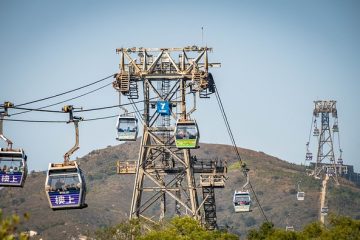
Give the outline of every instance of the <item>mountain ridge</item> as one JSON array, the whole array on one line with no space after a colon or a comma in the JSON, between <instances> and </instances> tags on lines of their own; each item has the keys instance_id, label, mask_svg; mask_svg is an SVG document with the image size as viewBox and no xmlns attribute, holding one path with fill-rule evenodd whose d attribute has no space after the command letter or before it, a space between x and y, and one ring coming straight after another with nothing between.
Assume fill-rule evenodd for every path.
<instances>
[{"instance_id":1,"label":"mountain ridge","mask_svg":"<svg viewBox=\"0 0 360 240\"><path fill-rule=\"evenodd\" d=\"M87 201L89 207L82 210L60 211L50 211L44 190L46 172L42 171L30 173L23 189L12 189L8 188L0 190L0 206L6 215L14 212L20 214L27 212L30 216L30 220L21 226L22 230L36 230L42 239L67 239L76 238L80 235L91 235L97 228L114 225L128 218L134 179L134 175L116 175L116 160L137 160L140 141L130 142L92 151L77 160L85 174L88 188ZM299 229L307 223L318 220L319 209L318 205L319 201L320 182L306 175L303 167L266 154L260 151L238 148L243 159L251 169L249 173L251 182L267 217L278 227L285 227L286 223L294 225L295 229ZM218 224L229 227L229 231L245 236L247 230L259 226L264 220L260 212L258 203L254 202L251 213L237 214L233 213L232 198L234 190L241 187L246 182L241 172L231 145L201 143L200 148L191 152L199 158L219 158L227 161L229 171L225 189L216 189L215 193ZM341 180L343 187L338 187L330 183L328 204L331 212L344 214L360 219L360 189L346 181ZM297 181L301 181L301 190L306 192L305 201L296 201ZM341 205L341 201L347 201L347 206L351 206L351 209L344 209Z\"/></svg>"}]
</instances>

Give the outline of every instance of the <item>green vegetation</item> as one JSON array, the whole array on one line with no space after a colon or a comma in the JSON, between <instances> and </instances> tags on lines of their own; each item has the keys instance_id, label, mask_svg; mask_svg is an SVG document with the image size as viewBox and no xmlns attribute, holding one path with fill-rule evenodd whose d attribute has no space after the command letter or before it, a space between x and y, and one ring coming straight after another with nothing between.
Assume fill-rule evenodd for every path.
<instances>
[{"instance_id":1,"label":"green vegetation","mask_svg":"<svg viewBox=\"0 0 360 240\"><path fill-rule=\"evenodd\" d=\"M2 211L0 208L0 239L3 240L16 240L14 239L26 240L30 238L24 233L17 233L17 228L21 221L19 216L15 214L9 217L5 217L4 219ZM28 216L25 214L23 219L27 220Z\"/></svg>"},{"instance_id":2,"label":"green vegetation","mask_svg":"<svg viewBox=\"0 0 360 240\"><path fill-rule=\"evenodd\" d=\"M114 227L104 228L95 232L95 239L100 240L111 239L118 240L122 239L131 240L133 235L136 240L156 240L160 239L169 240L204 240L234 240L240 238L236 235L221 231L209 231L204 228L195 220L189 217L175 217L170 221L161 225L152 225L151 227L153 230L142 233L140 229L146 225L136 220L125 222ZM250 240L305 240L309 239L326 240L351 240L360 240L360 220L356 220L349 217L341 216L329 215L329 225L325 227L318 222L311 223L305 226L303 230L298 232L292 231L286 231L283 229L275 228L273 224L268 222L263 223L259 229L253 229L248 232L247 239Z\"/></svg>"},{"instance_id":3,"label":"green vegetation","mask_svg":"<svg viewBox=\"0 0 360 240\"><path fill-rule=\"evenodd\" d=\"M95 232L95 239L100 240L111 239L115 240L126 239L124 240L131 239L132 233L136 240L156 240L160 239L165 240L200 240L204 239L211 240L237 240L239 236L230 233L219 231L208 231L203 227L195 220L189 217L175 217L169 222L162 225L152 225L151 228L154 229L143 234L141 234L141 224L137 221L132 220L132 221L122 223L114 227L104 228Z\"/></svg>"},{"instance_id":4,"label":"green vegetation","mask_svg":"<svg viewBox=\"0 0 360 240\"><path fill-rule=\"evenodd\" d=\"M248 236L248 240L289 240L287 239L300 240L314 239L321 240L345 240L349 239L354 240L360 240L360 220L356 220L349 217L331 215L329 218L329 225L325 227L318 222L311 223L305 226L303 230L298 232L288 231L281 229L274 228L274 225L271 223L264 223L258 230L254 229L249 231Z\"/></svg>"},{"instance_id":5,"label":"green vegetation","mask_svg":"<svg viewBox=\"0 0 360 240\"><path fill-rule=\"evenodd\" d=\"M99 240L106 240L110 239L115 240L131 240L133 235L136 239L140 236L141 232L140 222L137 220L129 220L131 221L126 221L119 224L115 226L109 227L105 227L98 230L94 233L94 239Z\"/></svg>"}]
</instances>

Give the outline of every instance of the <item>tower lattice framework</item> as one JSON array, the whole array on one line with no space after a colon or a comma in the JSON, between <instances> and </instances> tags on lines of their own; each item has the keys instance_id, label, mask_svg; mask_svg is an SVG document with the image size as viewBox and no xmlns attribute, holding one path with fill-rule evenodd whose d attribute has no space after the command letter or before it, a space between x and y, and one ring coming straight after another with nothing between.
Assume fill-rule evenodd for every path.
<instances>
[{"instance_id":1,"label":"tower lattice framework","mask_svg":"<svg viewBox=\"0 0 360 240\"><path fill-rule=\"evenodd\" d=\"M319 100L314 102L315 106L313 111L314 123L314 136L318 137L317 148L316 161L314 165L314 171L313 173L316 178L322 178L322 174L326 174L333 178L338 185L338 176L347 168L343 164L341 156L342 151L339 142L339 147L340 155L338 161L335 160L334 143L335 133L339 133L338 120L338 115L336 105L336 101L332 100L327 101ZM317 117L320 121L320 129L317 128Z\"/></svg>"},{"instance_id":2,"label":"tower lattice framework","mask_svg":"<svg viewBox=\"0 0 360 240\"><path fill-rule=\"evenodd\" d=\"M132 104L143 126L143 131L137 162L118 162L118 173L134 173L135 177L130 213L130 218L141 218L152 222L164 219L168 215L188 215L200 221L203 215L208 228L216 228L216 212L214 187L224 187L226 167L222 162L210 160L201 161L191 154L191 149L178 149L175 144L174 133L175 125L178 120L187 120L192 119L192 113L196 111L196 98L208 98L216 89L211 74L207 71L211 67L220 66L220 63L208 63L208 54L212 48L192 46L183 48L121 48L116 50L120 55L120 71L117 75L113 85L122 95L127 97ZM200 198L198 188L212 188L212 191L205 191L206 195ZM169 107L169 113L160 111L161 103ZM134 99L144 102L141 108L134 103ZM207 214L201 212L201 206L206 206ZM195 181L198 176L200 181Z\"/></svg>"}]
</instances>

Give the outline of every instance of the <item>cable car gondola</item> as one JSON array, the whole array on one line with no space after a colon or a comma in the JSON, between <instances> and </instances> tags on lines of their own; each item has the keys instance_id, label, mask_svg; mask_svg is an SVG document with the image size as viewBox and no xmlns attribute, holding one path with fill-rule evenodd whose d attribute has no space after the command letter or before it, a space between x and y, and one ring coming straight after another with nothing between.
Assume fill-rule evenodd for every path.
<instances>
[{"instance_id":1,"label":"cable car gondola","mask_svg":"<svg viewBox=\"0 0 360 240\"><path fill-rule=\"evenodd\" d=\"M79 149L79 137L78 122L82 120L82 118L73 116L74 107L70 105L64 107L62 111L69 113L70 119L67 123L73 122L75 127L75 145L68 151L64 154L64 163L50 163L49 166L45 183L45 190L49 203L50 208L54 210L63 209L84 208L88 206L85 202L86 190L86 185L84 177L80 168L76 161L69 161L70 157L75 151Z\"/></svg>"},{"instance_id":2,"label":"cable car gondola","mask_svg":"<svg viewBox=\"0 0 360 240\"><path fill-rule=\"evenodd\" d=\"M313 135L314 136L319 136L320 132L318 128L314 128Z\"/></svg>"},{"instance_id":3,"label":"cable car gondola","mask_svg":"<svg viewBox=\"0 0 360 240\"><path fill-rule=\"evenodd\" d=\"M305 160L308 161L312 161L313 156L309 149L309 146L310 142L307 142L306 145L306 156Z\"/></svg>"},{"instance_id":4,"label":"cable car gondola","mask_svg":"<svg viewBox=\"0 0 360 240\"><path fill-rule=\"evenodd\" d=\"M5 116L8 116L8 109L14 105L10 102L4 102L3 107L5 111L0 111L0 139L4 140L7 144L7 148L0 148L0 187L23 187L27 176L27 157L22 149L12 149L13 142L11 140L4 136L3 131L3 120Z\"/></svg>"},{"instance_id":5,"label":"cable car gondola","mask_svg":"<svg viewBox=\"0 0 360 240\"><path fill-rule=\"evenodd\" d=\"M334 124L332 129L334 133L335 132L339 132L339 128L337 124Z\"/></svg>"},{"instance_id":6,"label":"cable car gondola","mask_svg":"<svg viewBox=\"0 0 360 240\"><path fill-rule=\"evenodd\" d=\"M0 187L23 187L27 176L27 157L22 149L7 149L1 148L0 151Z\"/></svg>"},{"instance_id":7,"label":"cable car gondola","mask_svg":"<svg viewBox=\"0 0 360 240\"><path fill-rule=\"evenodd\" d=\"M305 197L305 192L301 191L300 189L300 185L301 181L299 181L297 185L298 185L297 198L298 201L303 201Z\"/></svg>"},{"instance_id":8,"label":"cable car gondola","mask_svg":"<svg viewBox=\"0 0 360 240\"><path fill-rule=\"evenodd\" d=\"M325 207L321 208L321 215L324 216L328 215L328 211L329 211L328 207Z\"/></svg>"},{"instance_id":9,"label":"cable car gondola","mask_svg":"<svg viewBox=\"0 0 360 240\"><path fill-rule=\"evenodd\" d=\"M136 117L127 115L119 115L116 126L117 132L117 136L119 137L115 138L120 141L134 141L137 139L138 131L138 120Z\"/></svg>"},{"instance_id":10,"label":"cable car gondola","mask_svg":"<svg viewBox=\"0 0 360 240\"><path fill-rule=\"evenodd\" d=\"M287 228L284 230L289 231L295 231L294 226L289 226L291 225L285 227Z\"/></svg>"},{"instance_id":11,"label":"cable car gondola","mask_svg":"<svg viewBox=\"0 0 360 240\"><path fill-rule=\"evenodd\" d=\"M180 149L191 149L198 148L198 144L200 136L199 133L197 124L195 120L178 120L176 124L175 133L175 139L176 147Z\"/></svg>"},{"instance_id":12,"label":"cable car gondola","mask_svg":"<svg viewBox=\"0 0 360 240\"><path fill-rule=\"evenodd\" d=\"M251 203L251 199L250 194L248 190L245 190L246 187L249 183L249 177L248 170L247 168L244 172L245 175L247 179L246 183L243 186L241 191L237 191L235 190L233 197L233 201L234 211L237 212L250 212Z\"/></svg>"},{"instance_id":13,"label":"cable car gondola","mask_svg":"<svg viewBox=\"0 0 360 240\"><path fill-rule=\"evenodd\" d=\"M46 193L49 203L51 209L55 210L59 209L80 208L84 208L88 206L85 202L86 190L86 186L85 182L84 177L81 170L76 162L73 161L66 164L60 163L51 163L50 162L45 185L45 189Z\"/></svg>"},{"instance_id":14,"label":"cable car gondola","mask_svg":"<svg viewBox=\"0 0 360 240\"><path fill-rule=\"evenodd\" d=\"M297 195L297 200L302 201L303 201L305 197L305 193L303 192L298 192Z\"/></svg>"},{"instance_id":15,"label":"cable car gondola","mask_svg":"<svg viewBox=\"0 0 360 240\"><path fill-rule=\"evenodd\" d=\"M234 211L237 212L250 212L251 200L249 192L250 191L236 191L234 192L233 201Z\"/></svg>"},{"instance_id":16,"label":"cable car gondola","mask_svg":"<svg viewBox=\"0 0 360 240\"><path fill-rule=\"evenodd\" d=\"M313 156L311 152L308 152L307 151L305 160L308 161L312 161Z\"/></svg>"}]
</instances>

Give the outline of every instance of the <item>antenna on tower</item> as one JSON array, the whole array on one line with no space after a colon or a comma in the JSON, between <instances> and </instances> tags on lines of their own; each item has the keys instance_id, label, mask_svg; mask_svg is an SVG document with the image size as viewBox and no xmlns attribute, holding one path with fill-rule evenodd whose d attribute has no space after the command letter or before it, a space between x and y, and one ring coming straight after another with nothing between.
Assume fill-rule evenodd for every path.
<instances>
[{"instance_id":1,"label":"antenna on tower","mask_svg":"<svg viewBox=\"0 0 360 240\"><path fill-rule=\"evenodd\" d=\"M203 46L203 25L201 28L201 40L202 38L201 46Z\"/></svg>"}]
</instances>

